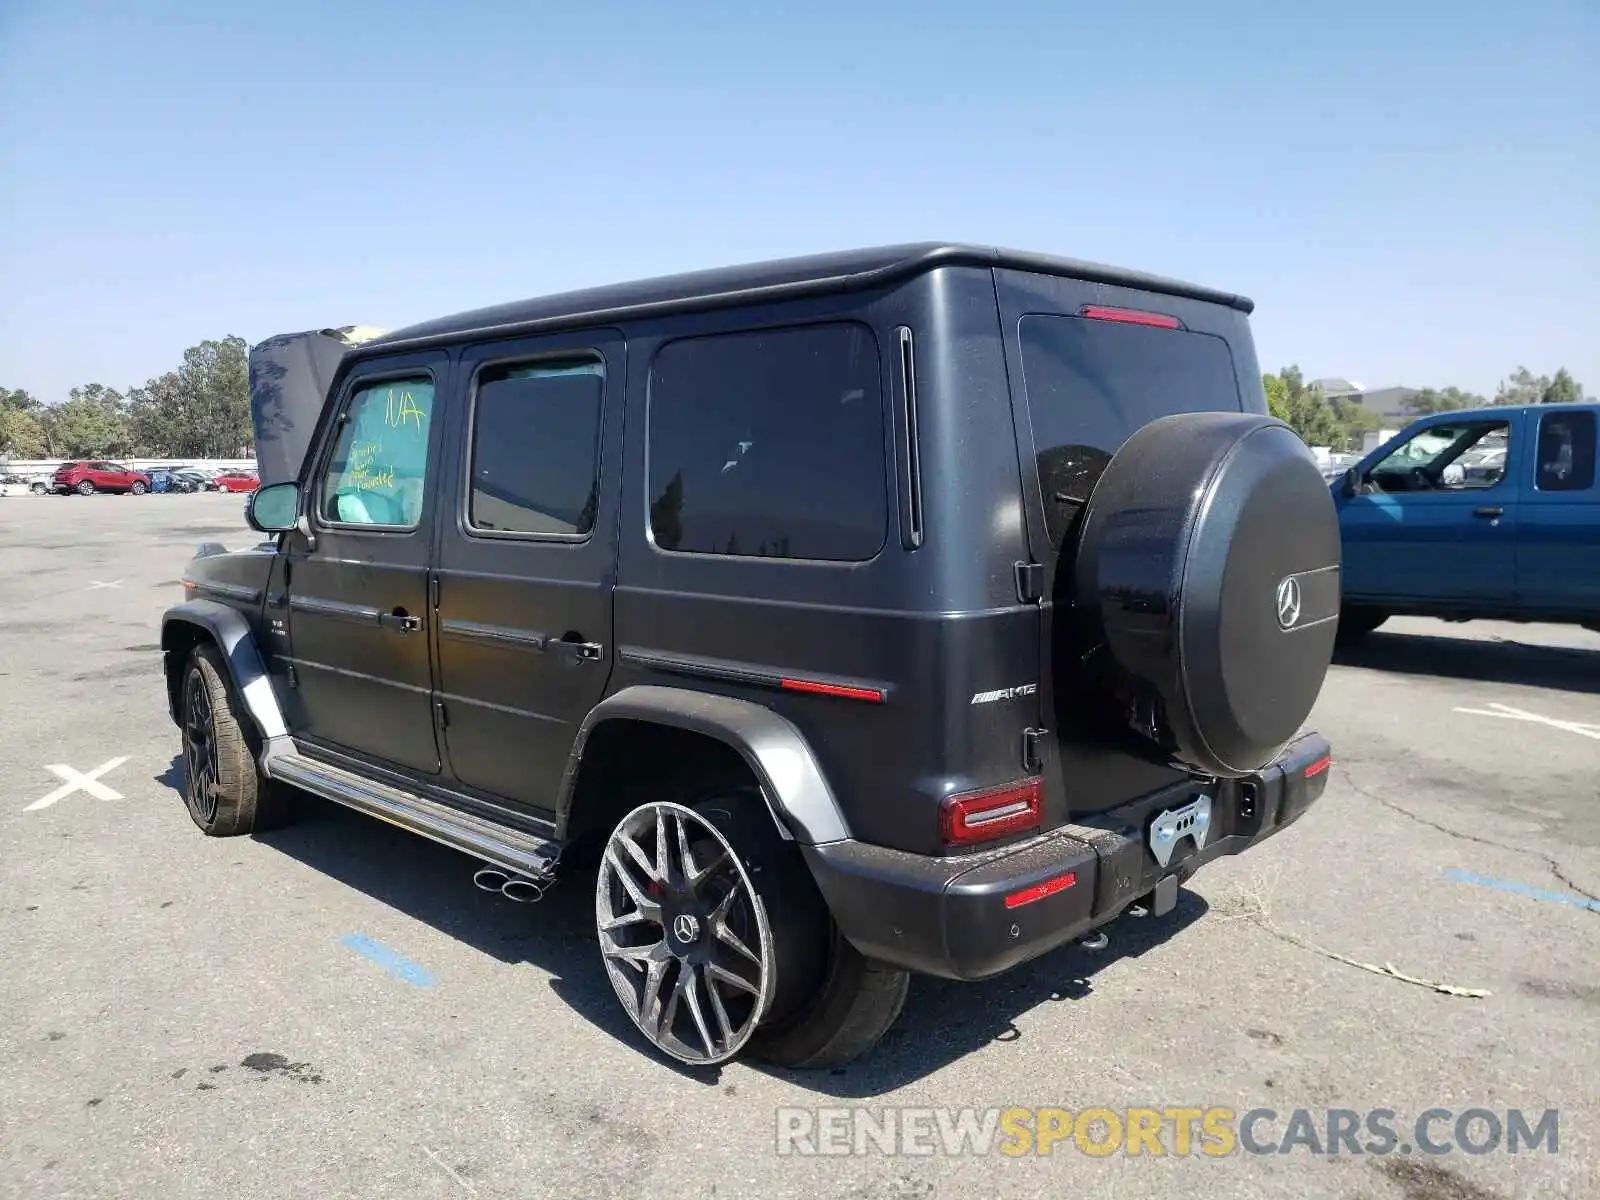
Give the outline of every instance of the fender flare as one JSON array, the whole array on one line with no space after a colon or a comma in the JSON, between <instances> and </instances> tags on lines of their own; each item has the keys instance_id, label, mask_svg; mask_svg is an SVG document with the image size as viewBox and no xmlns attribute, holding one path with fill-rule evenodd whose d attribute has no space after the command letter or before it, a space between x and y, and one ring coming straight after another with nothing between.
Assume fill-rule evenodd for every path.
<instances>
[{"instance_id":1,"label":"fender flare","mask_svg":"<svg viewBox=\"0 0 1600 1200\"><path fill-rule=\"evenodd\" d=\"M220 650L235 689L264 743L287 735L288 729L260 653L246 618L237 610L215 601L196 599L168 608L162 619L161 642L164 657L172 653L176 627L187 625L201 629ZM179 717L174 707L172 714L175 722Z\"/></svg>"},{"instance_id":2,"label":"fender flare","mask_svg":"<svg viewBox=\"0 0 1600 1200\"><path fill-rule=\"evenodd\" d=\"M807 845L821 845L850 838L849 828L824 773L802 733L783 716L766 707L741 699L658 685L636 685L624 688L595 706L586 717L573 744L558 798L557 829L565 832L587 741L596 728L609 720L630 719L672 727L711 737L737 751L755 774L779 831L786 839Z\"/></svg>"}]
</instances>

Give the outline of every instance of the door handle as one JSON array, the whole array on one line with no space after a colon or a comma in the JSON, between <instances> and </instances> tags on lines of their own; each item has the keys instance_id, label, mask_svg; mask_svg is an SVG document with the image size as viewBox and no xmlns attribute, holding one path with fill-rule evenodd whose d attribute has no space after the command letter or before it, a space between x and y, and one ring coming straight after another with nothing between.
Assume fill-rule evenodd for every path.
<instances>
[{"instance_id":1,"label":"door handle","mask_svg":"<svg viewBox=\"0 0 1600 1200\"><path fill-rule=\"evenodd\" d=\"M420 631L422 627L422 617L410 615L403 609L397 609L389 613L380 612L377 617L378 623L381 627L403 633Z\"/></svg>"},{"instance_id":2,"label":"door handle","mask_svg":"<svg viewBox=\"0 0 1600 1200\"><path fill-rule=\"evenodd\" d=\"M603 646L598 643L553 638L546 643L547 650L578 661L600 661L603 656Z\"/></svg>"},{"instance_id":3,"label":"door handle","mask_svg":"<svg viewBox=\"0 0 1600 1200\"><path fill-rule=\"evenodd\" d=\"M1486 506L1476 508L1473 513L1474 516L1484 518L1498 518L1504 515L1504 509L1501 507Z\"/></svg>"}]
</instances>

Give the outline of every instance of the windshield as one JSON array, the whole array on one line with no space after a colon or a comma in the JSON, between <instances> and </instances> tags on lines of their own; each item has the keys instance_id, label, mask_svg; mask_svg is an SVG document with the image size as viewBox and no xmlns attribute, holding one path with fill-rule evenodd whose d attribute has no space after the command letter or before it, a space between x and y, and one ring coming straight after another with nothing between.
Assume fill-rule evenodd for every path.
<instances>
[{"instance_id":1,"label":"windshield","mask_svg":"<svg viewBox=\"0 0 1600 1200\"><path fill-rule=\"evenodd\" d=\"M1038 470L1052 543L1058 544L1114 454L1134 432L1159 417L1184 412L1242 410L1242 404L1231 353L1225 340L1213 335L1073 316L1029 315L1022 318L1019 328L1025 387L1032 422Z\"/></svg>"}]
</instances>

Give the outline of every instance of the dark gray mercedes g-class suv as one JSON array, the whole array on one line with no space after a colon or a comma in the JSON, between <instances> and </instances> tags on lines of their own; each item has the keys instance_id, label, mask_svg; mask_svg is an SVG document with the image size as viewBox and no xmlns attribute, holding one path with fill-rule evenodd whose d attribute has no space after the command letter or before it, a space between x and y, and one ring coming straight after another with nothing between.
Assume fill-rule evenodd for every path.
<instances>
[{"instance_id":1,"label":"dark gray mercedes g-class suv","mask_svg":"<svg viewBox=\"0 0 1600 1200\"><path fill-rule=\"evenodd\" d=\"M279 817L296 789L363 811L472 855L478 883L529 900L586 857L594 868L597 947L622 1005L649 1042L679 1061L713 1065L746 1050L788 1066L840 1065L871 1047L899 1014L911 971L967 980L992 976L1124 915L1170 911L1180 883L1210 859L1248 849L1296 819L1325 788L1330 747L1303 727L1326 675L1337 628L1340 544L1330 493L1305 445L1267 410L1242 296L1082 262L961 245L910 245L703 272L487 308L362 341L330 330L271 339L252 355L252 395L263 481L248 518L269 540L241 553L203 546L161 631L171 712L182 733L190 816L209 835L243 834Z\"/></svg>"}]
</instances>

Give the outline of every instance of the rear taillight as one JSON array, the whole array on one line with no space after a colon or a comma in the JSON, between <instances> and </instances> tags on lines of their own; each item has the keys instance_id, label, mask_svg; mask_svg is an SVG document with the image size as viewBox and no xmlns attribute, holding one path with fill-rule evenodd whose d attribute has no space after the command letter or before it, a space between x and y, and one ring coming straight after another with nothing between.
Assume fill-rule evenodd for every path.
<instances>
[{"instance_id":1,"label":"rear taillight","mask_svg":"<svg viewBox=\"0 0 1600 1200\"><path fill-rule=\"evenodd\" d=\"M966 793L948 797L941 806L941 830L945 843L951 845L967 845L991 840L1035 828L1040 824L1042 780L1035 778L998 788Z\"/></svg>"},{"instance_id":2,"label":"rear taillight","mask_svg":"<svg viewBox=\"0 0 1600 1200\"><path fill-rule=\"evenodd\" d=\"M1079 315L1086 318L1170 329L1184 329L1182 323L1175 317L1165 314L1107 306L1089 305L1080 309Z\"/></svg>"}]
</instances>

